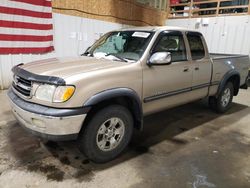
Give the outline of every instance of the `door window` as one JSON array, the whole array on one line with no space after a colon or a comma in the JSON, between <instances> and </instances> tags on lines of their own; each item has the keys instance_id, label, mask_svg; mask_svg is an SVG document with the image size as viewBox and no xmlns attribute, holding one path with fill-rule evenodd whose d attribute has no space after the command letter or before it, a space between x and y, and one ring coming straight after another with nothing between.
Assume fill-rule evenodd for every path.
<instances>
[{"instance_id":1,"label":"door window","mask_svg":"<svg viewBox=\"0 0 250 188\"><path fill-rule=\"evenodd\" d=\"M191 54L193 60L199 60L204 58L205 56L205 50L202 40L201 35L198 33L188 33L187 36L190 48Z\"/></svg>"},{"instance_id":2,"label":"door window","mask_svg":"<svg viewBox=\"0 0 250 188\"><path fill-rule=\"evenodd\" d=\"M185 45L183 37L184 36L180 33L176 33L176 32L174 33L164 33L160 34L158 41L153 50L153 53L160 52L171 52L172 62L185 61L187 60L187 57Z\"/></svg>"}]
</instances>

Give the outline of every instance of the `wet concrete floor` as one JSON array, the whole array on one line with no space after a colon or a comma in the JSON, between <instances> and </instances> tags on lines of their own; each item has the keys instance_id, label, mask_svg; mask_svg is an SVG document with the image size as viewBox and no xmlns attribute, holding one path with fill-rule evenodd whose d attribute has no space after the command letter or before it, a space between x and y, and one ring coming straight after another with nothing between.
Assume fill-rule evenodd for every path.
<instances>
[{"instance_id":1,"label":"wet concrete floor","mask_svg":"<svg viewBox=\"0 0 250 188\"><path fill-rule=\"evenodd\" d=\"M250 187L250 90L241 90L239 95L234 100L233 107L225 115L219 115L213 112L207 107L205 102L196 102L149 116L145 118L144 132L135 132L133 139L128 148L117 160L104 164L95 164L87 160L78 150L75 142L45 142L31 135L21 128L12 115L10 110L5 91L0 92L0 187L23 187L27 188L42 187L73 187L136 187L195 188L240 188Z\"/></svg>"}]
</instances>

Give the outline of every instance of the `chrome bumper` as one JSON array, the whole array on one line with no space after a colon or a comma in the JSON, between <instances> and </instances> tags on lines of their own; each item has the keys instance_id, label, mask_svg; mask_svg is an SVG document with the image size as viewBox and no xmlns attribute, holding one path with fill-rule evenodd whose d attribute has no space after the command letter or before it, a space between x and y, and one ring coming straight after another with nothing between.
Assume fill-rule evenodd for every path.
<instances>
[{"instance_id":1,"label":"chrome bumper","mask_svg":"<svg viewBox=\"0 0 250 188\"><path fill-rule=\"evenodd\" d=\"M18 121L22 126L33 134L40 137L50 140L69 140L76 139L80 131L84 121L86 114L82 114L76 113L78 115L72 115L73 113L72 111L69 116L69 112L63 116L63 113L65 113L65 109L57 109L46 107L41 106L36 104L29 103L18 97L13 91L9 90L8 94L10 101L11 107L14 115ZM59 115L58 117L53 115L47 115L42 114L49 111L55 112L55 115ZM30 108L29 110L21 108L27 103L26 107ZM33 110L36 109L36 112L30 112ZM49 110L42 109L44 108L49 109ZM64 111L61 114L60 111Z\"/></svg>"}]
</instances>

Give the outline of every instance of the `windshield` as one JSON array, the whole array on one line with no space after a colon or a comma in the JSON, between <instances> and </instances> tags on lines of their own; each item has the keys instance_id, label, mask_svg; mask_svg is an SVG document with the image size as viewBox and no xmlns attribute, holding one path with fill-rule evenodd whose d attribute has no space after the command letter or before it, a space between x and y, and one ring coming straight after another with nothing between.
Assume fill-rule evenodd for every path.
<instances>
[{"instance_id":1,"label":"windshield","mask_svg":"<svg viewBox=\"0 0 250 188\"><path fill-rule=\"evenodd\" d=\"M129 61L130 60L136 61L140 59L144 52L153 34L152 32L144 31L119 31L117 32L111 32L103 36L91 47L84 53L84 55L93 56L99 58L110 58L110 57L117 60Z\"/></svg>"}]
</instances>

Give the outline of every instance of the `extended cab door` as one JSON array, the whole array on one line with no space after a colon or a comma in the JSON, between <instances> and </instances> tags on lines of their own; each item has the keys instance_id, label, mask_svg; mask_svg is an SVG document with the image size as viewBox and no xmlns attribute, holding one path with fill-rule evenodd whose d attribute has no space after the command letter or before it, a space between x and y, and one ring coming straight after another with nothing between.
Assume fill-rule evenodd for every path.
<instances>
[{"instance_id":1,"label":"extended cab door","mask_svg":"<svg viewBox=\"0 0 250 188\"><path fill-rule=\"evenodd\" d=\"M143 105L144 113L147 114L162 110L163 109L175 106L188 102L190 100L189 95L191 90L192 82L192 70L190 62L188 60L185 42L184 41L183 33L179 31L165 31L160 33L150 53L149 58L156 52L170 52L172 59L171 64L165 65L143 65L143 95L144 103Z\"/></svg>"},{"instance_id":2,"label":"extended cab door","mask_svg":"<svg viewBox=\"0 0 250 188\"><path fill-rule=\"evenodd\" d=\"M195 100L196 99L207 97L211 79L212 65L211 60L210 60L207 48L206 43L201 33L195 32L187 32L186 36L189 44L189 47L191 55L193 72L192 87L192 93L191 98Z\"/></svg>"}]
</instances>

